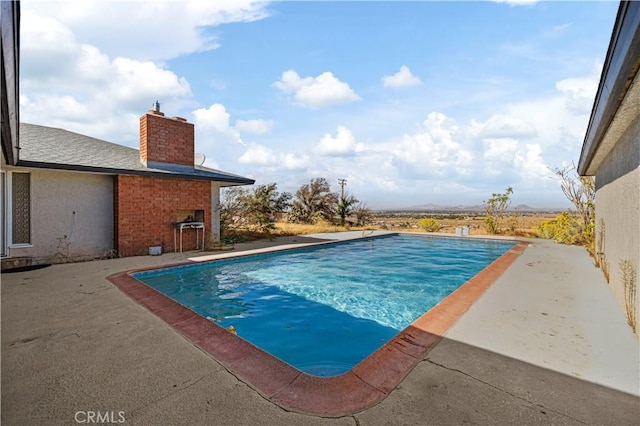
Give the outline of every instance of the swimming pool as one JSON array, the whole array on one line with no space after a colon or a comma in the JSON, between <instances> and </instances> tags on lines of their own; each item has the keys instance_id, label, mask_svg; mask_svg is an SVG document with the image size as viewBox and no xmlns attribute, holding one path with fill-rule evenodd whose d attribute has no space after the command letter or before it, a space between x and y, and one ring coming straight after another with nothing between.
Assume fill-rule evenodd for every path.
<instances>
[{"instance_id":1,"label":"swimming pool","mask_svg":"<svg viewBox=\"0 0 640 426\"><path fill-rule=\"evenodd\" d=\"M239 336L304 372L318 376L335 376L348 371L497 258L514 246L515 241L439 238L411 235L392 235L299 249L138 273L133 276L176 301L225 328L234 326Z\"/></svg>"}]
</instances>

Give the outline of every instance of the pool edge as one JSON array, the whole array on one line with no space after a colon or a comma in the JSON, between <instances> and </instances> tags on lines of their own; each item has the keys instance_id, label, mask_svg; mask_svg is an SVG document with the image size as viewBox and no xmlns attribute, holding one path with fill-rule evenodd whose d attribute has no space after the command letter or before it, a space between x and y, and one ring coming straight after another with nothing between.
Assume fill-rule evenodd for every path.
<instances>
[{"instance_id":1,"label":"pool edge","mask_svg":"<svg viewBox=\"0 0 640 426\"><path fill-rule=\"evenodd\" d=\"M385 399L439 341L458 320L525 250L529 242L514 239L515 245L389 341L346 373L339 376L329 377L317 377L302 372L187 308L130 275L136 272L158 269L158 267L143 268L116 273L106 277L121 291L161 319L189 341L216 360L230 372L267 399L287 410L306 414L336 417L356 413L375 405ZM187 265L197 263L190 260L162 267Z\"/></svg>"}]
</instances>

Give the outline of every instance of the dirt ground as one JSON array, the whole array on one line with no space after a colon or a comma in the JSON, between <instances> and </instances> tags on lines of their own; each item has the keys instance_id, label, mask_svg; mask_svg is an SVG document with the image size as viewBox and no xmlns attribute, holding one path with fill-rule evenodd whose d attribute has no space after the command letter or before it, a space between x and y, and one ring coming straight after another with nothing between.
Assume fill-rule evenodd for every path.
<instances>
[{"instance_id":1,"label":"dirt ground","mask_svg":"<svg viewBox=\"0 0 640 426\"><path fill-rule=\"evenodd\" d=\"M488 234L485 227L486 215L479 213L452 213L448 212L440 213L412 212L375 212L366 226L358 227L343 227L327 224L306 225L302 224L291 224L284 221L277 222L275 235L299 235L312 233L333 232L348 230L360 230L369 229L407 231L416 231L420 230L418 223L421 219L430 217L437 221L441 226L440 232L455 233L457 227L468 226L471 234L477 235ZM537 237L537 228L543 221L556 218L557 212L523 212L521 213L513 213L504 218L501 226L503 230L501 234L525 237Z\"/></svg>"}]
</instances>

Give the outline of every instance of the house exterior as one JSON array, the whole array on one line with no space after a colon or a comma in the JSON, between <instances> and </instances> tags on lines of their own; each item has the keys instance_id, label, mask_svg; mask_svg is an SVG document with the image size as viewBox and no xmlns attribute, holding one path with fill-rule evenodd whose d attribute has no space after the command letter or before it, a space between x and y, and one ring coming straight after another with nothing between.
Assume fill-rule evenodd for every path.
<instances>
[{"instance_id":1,"label":"house exterior","mask_svg":"<svg viewBox=\"0 0 640 426\"><path fill-rule=\"evenodd\" d=\"M595 210L596 218L596 254L598 262L608 280L615 295L627 315L630 324L637 324L640 313L640 300L636 291L640 265L640 72L640 2L624 1L620 4L598 89L581 153L578 169L579 174L585 176L595 176L596 190Z\"/></svg>"},{"instance_id":2,"label":"house exterior","mask_svg":"<svg viewBox=\"0 0 640 426\"><path fill-rule=\"evenodd\" d=\"M162 252L177 250L194 250L220 238L219 195L221 187L254 184L252 179L194 164L194 125L179 117L166 117L157 107L140 117L140 150L134 149L61 129L21 123L19 127L20 145L15 164L9 164L3 156L2 171L3 189L3 229L2 256L11 259L28 259L27 263L51 263L84 260L116 256L121 257L150 254L150 247L161 247ZM180 224L200 224L199 229L188 226L180 232Z\"/></svg>"},{"instance_id":3,"label":"house exterior","mask_svg":"<svg viewBox=\"0 0 640 426\"><path fill-rule=\"evenodd\" d=\"M179 117L165 117L156 102L156 108L140 117L140 151L62 129L19 123L20 1L2 1L0 6L1 34L1 84L0 91L2 151L0 194L1 231L0 252L3 267L93 259L106 257L144 255L154 251L189 250L200 248L220 238L219 199L220 187L254 184L252 179L194 164L194 125Z\"/></svg>"}]
</instances>

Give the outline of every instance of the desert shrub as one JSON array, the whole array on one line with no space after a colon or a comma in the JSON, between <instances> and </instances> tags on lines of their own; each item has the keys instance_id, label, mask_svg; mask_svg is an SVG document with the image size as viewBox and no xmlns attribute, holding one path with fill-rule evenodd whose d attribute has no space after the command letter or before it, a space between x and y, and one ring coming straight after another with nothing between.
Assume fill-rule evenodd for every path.
<instances>
[{"instance_id":1,"label":"desert shrub","mask_svg":"<svg viewBox=\"0 0 640 426\"><path fill-rule=\"evenodd\" d=\"M518 227L518 223L519 217L516 213L509 215L506 219L506 223L508 231L513 235L516 231Z\"/></svg>"},{"instance_id":2,"label":"desert shrub","mask_svg":"<svg viewBox=\"0 0 640 426\"><path fill-rule=\"evenodd\" d=\"M583 244L591 255L595 257L596 253L595 246L595 220L588 223L586 228L582 231L583 237Z\"/></svg>"},{"instance_id":3,"label":"desert shrub","mask_svg":"<svg viewBox=\"0 0 640 426\"><path fill-rule=\"evenodd\" d=\"M418 226L427 232L436 232L440 230L441 229L441 225L439 222L432 218L424 218L419 221L418 222Z\"/></svg>"},{"instance_id":4,"label":"desert shrub","mask_svg":"<svg viewBox=\"0 0 640 426\"><path fill-rule=\"evenodd\" d=\"M574 244L580 244L582 241L582 230L580 224L567 212L563 212L556 217L556 227L553 240L559 243L571 245Z\"/></svg>"},{"instance_id":5,"label":"desert shrub","mask_svg":"<svg viewBox=\"0 0 640 426\"><path fill-rule=\"evenodd\" d=\"M537 237L544 239L554 239L555 234L557 225L557 221L554 219L549 220L545 220L538 226L537 233Z\"/></svg>"},{"instance_id":6,"label":"desert shrub","mask_svg":"<svg viewBox=\"0 0 640 426\"><path fill-rule=\"evenodd\" d=\"M510 195L514 193L512 187L507 187L504 193L493 193L491 198L483 202L486 215L485 223L485 227L490 234L496 234L500 233L501 227L501 223L507 209L511 203Z\"/></svg>"},{"instance_id":7,"label":"desert shrub","mask_svg":"<svg viewBox=\"0 0 640 426\"><path fill-rule=\"evenodd\" d=\"M594 231L593 226L584 227L580 220L570 213L565 211L558 215L555 219L543 221L538 228L538 236L541 238L551 239L558 243L570 245L589 245L593 238Z\"/></svg>"},{"instance_id":8,"label":"desert shrub","mask_svg":"<svg viewBox=\"0 0 640 426\"><path fill-rule=\"evenodd\" d=\"M636 332L637 322L636 302L637 284L637 273L633 263L629 260L621 260L619 265L624 285L625 303L625 310L627 317L628 324L630 325L634 332Z\"/></svg>"},{"instance_id":9,"label":"desert shrub","mask_svg":"<svg viewBox=\"0 0 640 426\"><path fill-rule=\"evenodd\" d=\"M562 191L570 202L574 205L575 209L564 213L562 226L568 227L553 240L567 244L577 244L585 246L592 256L596 257L595 248L595 180L593 176L577 176L575 164L561 168L556 168L552 169L556 175L560 178Z\"/></svg>"},{"instance_id":10,"label":"desert shrub","mask_svg":"<svg viewBox=\"0 0 640 426\"><path fill-rule=\"evenodd\" d=\"M366 203L360 202L355 206L354 212L357 221L356 226L362 226L366 225L371 221L373 214L371 210L366 206Z\"/></svg>"}]
</instances>

